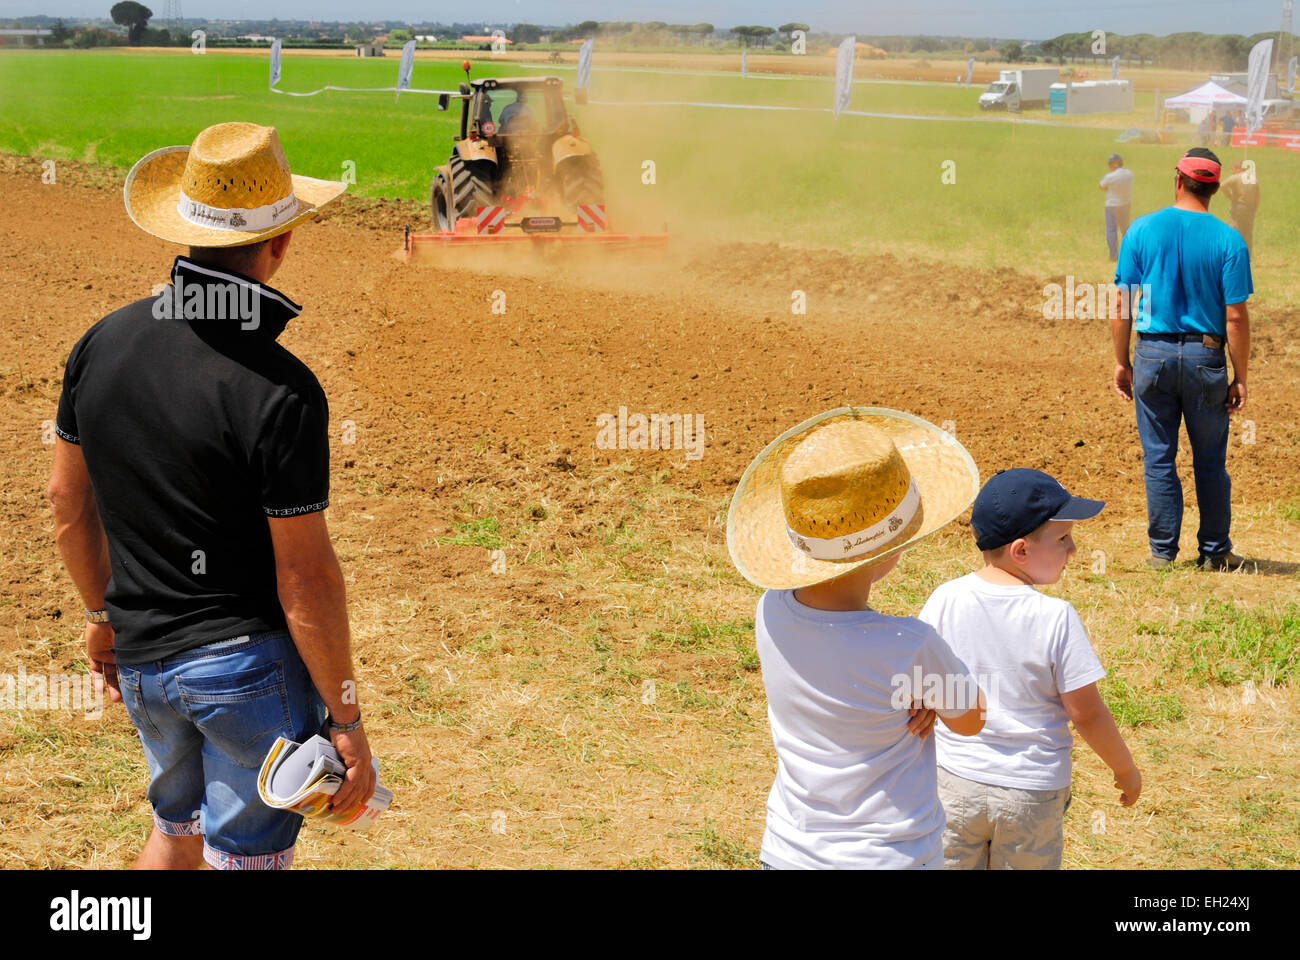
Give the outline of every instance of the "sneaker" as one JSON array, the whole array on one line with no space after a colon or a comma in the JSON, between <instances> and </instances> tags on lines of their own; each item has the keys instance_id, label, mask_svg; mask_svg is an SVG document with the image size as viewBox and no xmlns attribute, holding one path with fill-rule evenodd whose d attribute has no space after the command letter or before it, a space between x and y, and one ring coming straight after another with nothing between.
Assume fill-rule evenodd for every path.
<instances>
[{"instance_id":1,"label":"sneaker","mask_svg":"<svg viewBox=\"0 0 1300 960\"><path fill-rule=\"evenodd\" d=\"M1173 563L1170 558L1153 555L1146 560L1148 567L1158 570L1167 568Z\"/></svg>"},{"instance_id":2,"label":"sneaker","mask_svg":"<svg viewBox=\"0 0 1300 960\"><path fill-rule=\"evenodd\" d=\"M1234 553L1229 552L1218 556L1199 556L1197 562L1197 566L1202 569L1233 572L1241 569L1247 561Z\"/></svg>"}]
</instances>

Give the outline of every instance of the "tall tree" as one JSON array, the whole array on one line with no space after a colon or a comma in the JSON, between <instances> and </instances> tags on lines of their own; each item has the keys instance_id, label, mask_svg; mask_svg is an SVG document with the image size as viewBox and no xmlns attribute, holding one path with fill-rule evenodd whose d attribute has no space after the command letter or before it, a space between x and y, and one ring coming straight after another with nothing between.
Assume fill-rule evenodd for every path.
<instances>
[{"instance_id":1,"label":"tall tree","mask_svg":"<svg viewBox=\"0 0 1300 960\"><path fill-rule=\"evenodd\" d=\"M112 6L110 13L113 23L128 27L128 43L132 45L138 45L150 19L153 15L152 10L133 0L122 0Z\"/></svg>"}]
</instances>

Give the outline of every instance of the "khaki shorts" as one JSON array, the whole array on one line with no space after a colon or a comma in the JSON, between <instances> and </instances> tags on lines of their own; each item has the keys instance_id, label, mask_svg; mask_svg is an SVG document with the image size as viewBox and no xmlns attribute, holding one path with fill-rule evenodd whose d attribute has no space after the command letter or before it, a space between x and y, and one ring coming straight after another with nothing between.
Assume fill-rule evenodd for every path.
<instances>
[{"instance_id":1,"label":"khaki shorts","mask_svg":"<svg viewBox=\"0 0 1300 960\"><path fill-rule=\"evenodd\" d=\"M938 767L938 791L948 819L944 839L944 869L1060 869L1063 855L1063 817L1071 802L1070 789L1050 790L1028 790L989 785L965 779Z\"/></svg>"}]
</instances>

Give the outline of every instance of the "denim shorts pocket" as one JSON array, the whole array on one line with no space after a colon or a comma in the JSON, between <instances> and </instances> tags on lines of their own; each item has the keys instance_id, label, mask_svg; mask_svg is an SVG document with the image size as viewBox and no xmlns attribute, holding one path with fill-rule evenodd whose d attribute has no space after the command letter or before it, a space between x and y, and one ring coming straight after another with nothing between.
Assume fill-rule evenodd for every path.
<instances>
[{"instance_id":1,"label":"denim shorts pocket","mask_svg":"<svg viewBox=\"0 0 1300 960\"><path fill-rule=\"evenodd\" d=\"M142 692L142 674L138 668L118 664L118 676L120 692L129 718L138 731L149 740L162 741L162 736L150 718L144 704Z\"/></svg>"},{"instance_id":2,"label":"denim shorts pocket","mask_svg":"<svg viewBox=\"0 0 1300 960\"><path fill-rule=\"evenodd\" d=\"M260 767L271 741L278 735L293 736L283 663L278 659L242 671L223 675L179 677L177 681L179 694L193 721L210 743L237 765L251 769Z\"/></svg>"},{"instance_id":3,"label":"denim shorts pocket","mask_svg":"<svg viewBox=\"0 0 1300 960\"><path fill-rule=\"evenodd\" d=\"M1229 387L1226 366L1203 366L1198 365L1197 370L1202 389L1202 399L1206 407L1211 410L1222 410L1226 403Z\"/></svg>"},{"instance_id":4,"label":"denim shorts pocket","mask_svg":"<svg viewBox=\"0 0 1300 960\"><path fill-rule=\"evenodd\" d=\"M1135 352L1133 363L1133 388L1135 396L1150 396L1155 393L1164 362L1160 359L1145 357Z\"/></svg>"}]
</instances>

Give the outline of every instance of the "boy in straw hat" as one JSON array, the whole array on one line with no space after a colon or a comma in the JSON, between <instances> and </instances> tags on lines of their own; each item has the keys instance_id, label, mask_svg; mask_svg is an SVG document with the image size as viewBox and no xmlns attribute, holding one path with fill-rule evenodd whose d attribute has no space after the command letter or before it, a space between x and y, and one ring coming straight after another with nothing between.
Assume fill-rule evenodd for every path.
<instances>
[{"instance_id":1,"label":"boy in straw hat","mask_svg":"<svg viewBox=\"0 0 1300 960\"><path fill-rule=\"evenodd\" d=\"M820 415L784 433L763 450L741 478L729 511L727 533L730 555L742 575L765 590L757 605L755 630L778 765L769 800L760 860L765 868L941 868L944 812L937 795L934 741L926 738L936 713L953 732L970 736L983 726L984 693L939 635L917 619L882 615L869 607L870 588L892 570L903 551L950 522L969 505L978 487L978 473L966 450L947 433L909 414L874 408L843 408Z\"/></svg>"},{"instance_id":2,"label":"boy in straw hat","mask_svg":"<svg viewBox=\"0 0 1300 960\"><path fill-rule=\"evenodd\" d=\"M1067 724L1071 722L1114 773L1122 805L1133 805L1141 791L1141 777L1095 685L1105 674L1074 608L1066 601L1039 593L1034 585L1056 583L1076 548L1071 535L1074 523L1097 515L1105 504L1071 496L1055 479L1037 470L1015 469L998 472L981 490L972 509L971 524L984 558L984 568L937 587L919 616L942 634L957 655L981 676L990 676L996 684L985 728L975 737L958 739L938 730L939 790L949 820L945 833L945 866L960 869L1059 869L1063 852L1063 816L1070 799L1072 737Z\"/></svg>"},{"instance_id":3,"label":"boy in straw hat","mask_svg":"<svg viewBox=\"0 0 1300 960\"><path fill-rule=\"evenodd\" d=\"M333 804L339 811L355 808L373 793L375 775L355 693L343 581L322 514L328 503L328 407L316 377L275 340L302 307L265 283L283 264L292 230L345 190L344 184L291 174L274 127L225 122L201 131L191 146L167 147L145 156L128 173L123 194L130 219L152 236L189 247L189 256L176 256L170 286L104 317L74 345L67 362L56 420L57 439L50 488L57 542L86 608L85 639L93 674L125 708L138 731L150 770L154 829L136 865L155 868L279 869L289 866L302 817L261 804L255 785L259 766L277 735L301 740L327 727L348 771Z\"/></svg>"}]
</instances>

